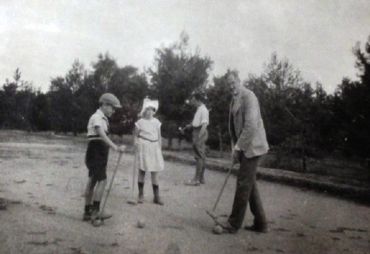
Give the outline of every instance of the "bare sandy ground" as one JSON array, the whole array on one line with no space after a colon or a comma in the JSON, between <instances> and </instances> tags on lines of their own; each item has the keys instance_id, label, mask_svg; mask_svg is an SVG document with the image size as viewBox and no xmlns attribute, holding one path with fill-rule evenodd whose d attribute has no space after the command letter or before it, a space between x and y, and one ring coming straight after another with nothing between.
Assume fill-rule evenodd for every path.
<instances>
[{"instance_id":1,"label":"bare sandy ground","mask_svg":"<svg viewBox=\"0 0 370 254\"><path fill-rule=\"evenodd\" d=\"M133 156L124 154L107 207L115 216L111 219L106 221L104 226L96 228L89 223L82 221L83 201L82 193L87 179L87 171L84 165L85 144L64 139L50 139L46 142L38 142L35 137L32 141L16 139L16 143L10 139L0 144L0 166L1 170L0 187L0 253L163 253L168 254L191 253L363 253L370 253L370 208L354 203L319 194L268 182L259 182L260 190L269 220L270 230L268 234L259 234L241 230L235 235L213 235L211 231L213 224L206 214L205 209L211 208L225 176L221 173L208 171L206 176L207 184L199 187L189 187L182 185L183 181L192 178L194 168L182 164L166 162L166 171L161 174L161 192L165 203L163 207L152 204L152 192L149 176L146 180L145 191L146 202L142 205L132 206L126 203L131 194L130 186ZM217 210L222 215L230 212L235 184L235 178L231 178ZM109 180L118 155L111 151L109 163ZM139 218L146 221L146 227L142 229L135 227ZM244 223L251 224L251 216L249 210Z\"/></svg>"}]
</instances>

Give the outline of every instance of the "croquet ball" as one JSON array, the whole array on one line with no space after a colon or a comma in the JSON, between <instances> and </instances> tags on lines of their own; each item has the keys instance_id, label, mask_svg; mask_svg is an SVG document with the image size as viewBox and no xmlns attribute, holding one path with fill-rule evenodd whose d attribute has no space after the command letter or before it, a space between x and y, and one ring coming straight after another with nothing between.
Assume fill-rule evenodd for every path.
<instances>
[{"instance_id":1,"label":"croquet ball","mask_svg":"<svg viewBox=\"0 0 370 254\"><path fill-rule=\"evenodd\" d=\"M137 227L140 228L144 228L145 226L145 221L143 219L139 219L137 222Z\"/></svg>"},{"instance_id":2,"label":"croquet ball","mask_svg":"<svg viewBox=\"0 0 370 254\"><path fill-rule=\"evenodd\" d=\"M216 234L222 234L223 230L223 229L220 225L216 225L213 229L213 233Z\"/></svg>"},{"instance_id":3,"label":"croquet ball","mask_svg":"<svg viewBox=\"0 0 370 254\"><path fill-rule=\"evenodd\" d=\"M92 222L93 226L98 227L102 225L103 223L103 221L99 219L98 219L96 220L95 220Z\"/></svg>"}]
</instances>

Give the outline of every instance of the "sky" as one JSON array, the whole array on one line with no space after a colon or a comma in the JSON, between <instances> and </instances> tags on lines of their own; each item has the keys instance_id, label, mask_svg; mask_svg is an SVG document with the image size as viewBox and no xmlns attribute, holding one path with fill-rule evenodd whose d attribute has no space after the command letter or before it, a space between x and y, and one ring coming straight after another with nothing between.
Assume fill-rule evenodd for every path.
<instances>
[{"instance_id":1,"label":"sky","mask_svg":"<svg viewBox=\"0 0 370 254\"><path fill-rule=\"evenodd\" d=\"M64 76L71 67L74 60L79 59L89 70L99 54L108 52L117 62L119 66L132 65L138 67L141 72L154 65L155 48L167 46L178 40L182 31L186 31L190 38L190 47L194 50L199 47L201 55L210 57L214 63L209 77L222 75L230 68L239 70L242 80L250 74L260 75L274 51L281 58L287 58L293 66L300 70L304 79L314 84L318 82L322 83L325 90L331 94L345 76L356 80L355 58L351 50L359 40L363 46L370 34L370 1L366 0L184 0L69 0L12 0L0 0L0 83L4 83L6 78L11 78L16 68L20 68L23 80L31 81L35 87L47 92L52 77Z\"/></svg>"}]
</instances>

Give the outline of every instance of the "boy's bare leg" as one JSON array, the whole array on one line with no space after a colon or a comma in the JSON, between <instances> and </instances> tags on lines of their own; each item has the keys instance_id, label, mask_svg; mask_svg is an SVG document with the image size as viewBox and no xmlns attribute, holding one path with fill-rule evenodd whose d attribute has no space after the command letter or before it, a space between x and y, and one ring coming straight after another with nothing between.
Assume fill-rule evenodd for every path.
<instances>
[{"instance_id":1,"label":"boy's bare leg","mask_svg":"<svg viewBox=\"0 0 370 254\"><path fill-rule=\"evenodd\" d=\"M107 180L105 179L106 180L98 181L97 183L93 199L94 199L94 202L100 202L104 193L105 188Z\"/></svg>"},{"instance_id":2,"label":"boy's bare leg","mask_svg":"<svg viewBox=\"0 0 370 254\"><path fill-rule=\"evenodd\" d=\"M92 200L94 192L94 188L96 184L96 180L95 182L92 177L89 177L86 187L85 192L85 205L84 209L83 220L86 221L91 219L92 207Z\"/></svg>"},{"instance_id":3,"label":"boy's bare leg","mask_svg":"<svg viewBox=\"0 0 370 254\"><path fill-rule=\"evenodd\" d=\"M93 221L98 218L99 215L100 219L107 219L111 217L113 215L104 213L105 214L99 214L100 210L100 205L104 192L106 184L106 178L105 180L99 181L98 180L95 189L95 191L93 197L93 205L91 218L92 220Z\"/></svg>"},{"instance_id":4,"label":"boy's bare leg","mask_svg":"<svg viewBox=\"0 0 370 254\"><path fill-rule=\"evenodd\" d=\"M86 186L85 193L85 205L90 205L92 204L92 200L94 192L94 188L97 182L95 179L94 181L92 177L89 177L89 179Z\"/></svg>"}]
</instances>

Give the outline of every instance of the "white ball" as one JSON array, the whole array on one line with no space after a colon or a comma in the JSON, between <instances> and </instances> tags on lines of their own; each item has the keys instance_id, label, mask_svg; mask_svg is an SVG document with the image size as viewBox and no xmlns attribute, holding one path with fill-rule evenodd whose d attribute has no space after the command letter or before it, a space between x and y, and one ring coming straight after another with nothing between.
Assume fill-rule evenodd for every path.
<instances>
[{"instance_id":1,"label":"white ball","mask_svg":"<svg viewBox=\"0 0 370 254\"><path fill-rule=\"evenodd\" d=\"M216 234L222 234L223 230L223 229L220 225L216 225L213 229L213 233Z\"/></svg>"},{"instance_id":2,"label":"white ball","mask_svg":"<svg viewBox=\"0 0 370 254\"><path fill-rule=\"evenodd\" d=\"M145 221L143 219L139 219L137 222L137 227L140 228L144 228L145 226Z\"/></svg>"}]
</instances>

